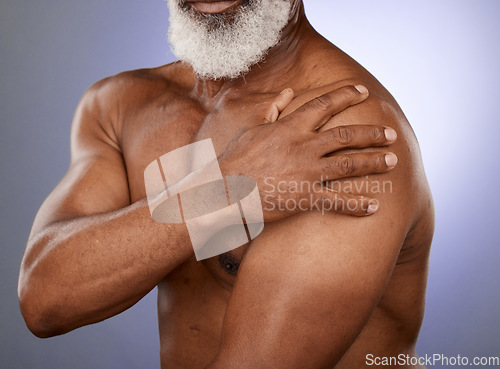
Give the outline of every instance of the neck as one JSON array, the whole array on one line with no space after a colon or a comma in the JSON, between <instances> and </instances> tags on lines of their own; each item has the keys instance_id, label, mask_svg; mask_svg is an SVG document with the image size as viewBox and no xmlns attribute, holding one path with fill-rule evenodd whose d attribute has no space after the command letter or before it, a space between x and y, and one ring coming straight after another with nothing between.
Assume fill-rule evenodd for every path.
<instances>
[{"instance_id":1,"label":"neck","mask_svg":"<svg viewBox=\"0 0 500 369\"><path fill-rule=\"evenodd\" d=\"M247 93L250 91L256 91L264 93L271 93L278 92L288 87L295 88L293 81L303 74L304 68L304 56L308 55L307 49L310 47L310 42L305 42L315 38L320 37L314 30L309 23L305 15L302 2L297 2L292 11L292 16L290 21L282 32L282 36L280 42L274 47L269 50L263 62L254 65L248 73L241 77L234 79L209 80L195 77L195 83L193 93L198 97L204 100L211 100L220 94L231 89L239 89L243 90Z\"/></svg>"}]
</instances>

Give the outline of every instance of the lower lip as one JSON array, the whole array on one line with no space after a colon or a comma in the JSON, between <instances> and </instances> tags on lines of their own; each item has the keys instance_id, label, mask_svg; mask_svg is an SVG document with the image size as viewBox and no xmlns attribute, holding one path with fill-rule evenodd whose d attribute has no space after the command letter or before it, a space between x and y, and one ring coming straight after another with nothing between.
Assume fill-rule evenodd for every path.
<instances>
[{"instance_id":1,"label":"lower lip","mask_svg":"<svg viewBox=\"0 0 500 369\"><path fill-rule=\"evenodd\" d=\"M199 12L209 14L222 13L236 6L239 0L231 0L229 1L202 2L204 1L197 2L189 2L192 8Z\"/></svg>"}]
</instances>

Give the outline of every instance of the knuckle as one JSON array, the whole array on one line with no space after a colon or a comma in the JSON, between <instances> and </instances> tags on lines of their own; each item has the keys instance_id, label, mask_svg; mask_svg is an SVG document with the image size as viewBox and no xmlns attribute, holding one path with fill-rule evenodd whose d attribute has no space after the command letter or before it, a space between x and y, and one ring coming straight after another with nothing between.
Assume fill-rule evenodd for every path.
<instances>
[{"instance_id":1,"label":"knuckle","mask_svg":"<svg viewBox=\"0 0 500 369\"><path fill-rule=\"evenodd\" d=\"M353 173L355 169L355 165L354 161L350 156L344 155L339 157L338 157L336 161L335 160L336 171L338 175L342 177L347 176Z\"/></svg>"},{"instance_id":2,"label":"knuckle","mask_svg":"<svg viewBox=\"0 0 500 369\"><path fill-rule=\"evenodd\" d=\"M341 159L339 169L339 173L343 175L348 175L353 173L355 169L355 164L353 159L349 156L345 156Z\"/></svg>"},{"instance_id":3,"label":"knuckle","mask_svg":"<svg viewBox=\"0 0 500 369\"><path fill-rule=\"evenodd\" d=\"M322 111L328 111L332 103L332 102L331 98L327 95L323 95L318 97L317 97L311 101L311 105L316 109Z\"/></svg>"},{"instance_id":4,"label":"knuckle","mask_svg":"<svg viewBox=\"0 0 500 369\"><path fill-rule=\"evenodd\" d=\"M373 142L378 142L385 141L385 131L383 127L379 126L376 126L372 128L370 133L370 137Z\"/></svg>"},{"instance_id":5,"label":"knuckle","mask_svg":"<svg viewBox=\"0 0 500 369\"><path fill-rule=\"evenodd\" d=\"M333 133L335 141L341 145L347 145L351 142L353 138L353 134L352 129L344 126L341 126L334 128Z\"/></svg>"}]
</instances>

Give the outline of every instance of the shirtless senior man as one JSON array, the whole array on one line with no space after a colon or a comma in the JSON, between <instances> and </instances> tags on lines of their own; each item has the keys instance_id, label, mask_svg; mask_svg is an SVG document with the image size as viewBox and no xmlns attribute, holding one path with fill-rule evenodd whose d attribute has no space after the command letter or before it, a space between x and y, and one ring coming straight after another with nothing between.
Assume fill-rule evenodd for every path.
<instances>
[{"instance_id":1,"label":"shirtless senior man","mask_svg":"<svg viewBox=\"0 0 500 369\"><path fill-rule=\"evenodd\" d=\"M111 317L131 307L157 285L162 368L359 368L370 364L366 358L394 357L411 359L409 367L419 367L415 346L423 316L428 259L433 230L432 201L414 134L395 100L365 69L321 36L308 24L301 0L241 0L229 1L167 0L170 10L170 42L181 61L153 69L126 72L97 83L84 95L73 120L71 162L69 172L43 204L35 220L21 268L19 287L20 306L28 326L39 337L53 336ZM211 137L224 175L244 175L256 179L262 195L279 182L330 180L355 189L355 193L326 191L313 192L309 212L302 209L279 210L280 199L274 194L264 200L265 229L257 238L236 250L197 262L184 224L162 224L152 221L145 196L144 171L148 164L168 151ZM343 205L347 199L358 199L356 209L335 206L334 211L318 211L313 205L313 199ZM390 191L372 191L363 181L391 183ZM309 194L292 191L280 191L281 200L307 198Z\"/></svg>"}]
</instances>

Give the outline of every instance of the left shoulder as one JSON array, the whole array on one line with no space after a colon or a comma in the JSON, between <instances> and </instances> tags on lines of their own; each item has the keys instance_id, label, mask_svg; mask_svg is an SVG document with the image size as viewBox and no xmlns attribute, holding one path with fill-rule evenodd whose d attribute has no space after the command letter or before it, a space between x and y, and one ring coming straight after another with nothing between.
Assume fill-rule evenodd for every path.
<instances>
[{"instance_id":1,"label":"left shoulder","mask_svg":"<svg viewBox=\"0 0 500 369\"><path fill-rule=\"evenodd\" d=\"M369 91L370 95L368 99L359 104L350 107L334 116L330 120L321 130L329 129L337 126L352 125L379 125L393 128L399 134L396 142L390 146L351 150L336 154L342 155L350 152L365 152L369 151L392 152L398 156L398 164L395 169L388 173L367 176L356 178L348 178L342 182L359 194L378 199L382 205L392 205L393 210L401 216L405 214L410 225L417 220L431 197L421 158L418 142L411 126L395 99L372 75L362 75L361 77L345 78L299 93L282 114L282 116L290 113L307 102L328 92L349 85L364 85ZM391 193L375 193L363 191L355 191L355 189L382 188L371 183L374 182L391 183ZM404 207L408 211L402 211ZM391 217L395 214L387 214Z\"/></svg>"}]
</instances>

